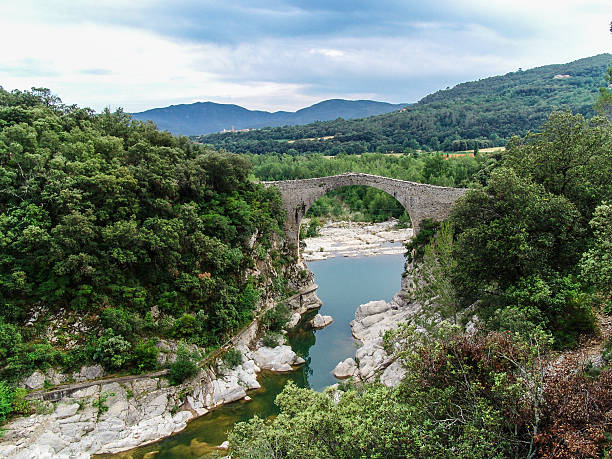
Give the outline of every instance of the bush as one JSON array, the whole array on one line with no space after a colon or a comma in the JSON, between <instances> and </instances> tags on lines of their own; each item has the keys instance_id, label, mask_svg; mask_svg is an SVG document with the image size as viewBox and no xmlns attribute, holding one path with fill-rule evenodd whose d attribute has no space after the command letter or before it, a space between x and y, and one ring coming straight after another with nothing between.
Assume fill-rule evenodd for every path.
<instances>
[{"instance_id":1,"label":"bush","mask_svg":"<svg viewBox=\"0 0 612 459\"><path fill-rule=\"evenodd\" d=\"M178 319L174 323L172 334L176 337L182 338L186 338L191 337L197 334L198 330L198 323L194 315L185 313Z\"/></svg>"},{"instance_id":2,"label":"bush","mask_svg":"<svg viewBox=\"0 0 612 459\"><path fill-rule=\"evenodd\" d=\"M274 308L270 309L266 311L262 318L261 323L266 329L272 331L277 332L281 330L286 324L290 317L290 312L288 306L284 303L280 303Z\"/></svg>"},{"instance_id":3,"label":"bush","mask_svg":"<svg viewBox=\"0 0 612 459\"><path fill-rule=\"evenodd\" d=\"M612 422L612 368L605 369L595 378L580 372L575 372L571 366L566 366L559 369L548 379L544 393L544 401L538 435L534 438L539 450L539 457L546 458L607 457L603 450L606 446L606 433L609 433Z\"/></svg>"},{"instance_id":4,"label":"bush","mask_svg":"<svg viewBox=\"0 0 612 459\"><path fill-rule=\"evenodd\" d=\"M223 361L225 365L229 368L234 368L242 363L242 354L240 350L233 348L229 348L223 357Z\"/></svg>"},{"instance_id":5,"label":"bush","mask_svg":"<svg viewBox=\"0 0 612 459\"><path fill-rule=\"evenodd\" d=\"M278 346L278 335L275 333L268 332L263 336L262 340L262 344L267 347L273 348Z\"/></svg>"},{"instance_id":6,"label":"bush","mask_svg":"<svg viewBox=\"0 0 612 459\"><path fill-rule=\"evenodd\" d=\"M169 380L172 385L176 385L180 384L187 379L196 375L198 371L198 366L193 361L192 357L189 352L184 346L180 345L177 351L177 357L174 363L172 363L168 376Z\"/></svg>"},{"instance_id":7,"label":"bush","mask_svg":"<svg viewBox=\"0 0 612 459\"><path fill-rule=\"evenodd\" d=\"M13 411L13 400L15 396L15 392L14 388L10 386L7 382L0 380L0 422L4 422Z\"/></svg>"},{"instance_id":8,"label":"bush","mask_svg":"<svg viewBox=\"0 0 612 459\"><path fill-rule=\"evenodd\" d=\"M305 233L306 238L318 237L320 234L320 230L323 225L322 224L318 218L312 218L310 221L308 228Z\"/></svg>"},{"instance_id":9,"label":"bush","mask_svg":"<svg viewBox=\"0 0 612 459\"><path fill-rule=\"evenodd\" d=\"M8 323L4 323L0 317L0 361L5 361L10 355L14 354L16 348L21 344L22 340L21 334L15 325Z\"/></svg>"},{"instance_id":10,"label":"bush","mask_svg":"<svg viewBox=\"0 0 612 459\"><path fill-rule=\"evenodd\" d=\"M137 342L134 348L133 361L139 372L142 372L156 369L158 365L157 359L159 355L159 350L156 346L156 341L153 339L149 339L145 340L141 340Z\"/></svg>"},{"instance_id":11,"label":"bush","mask_svg":"<svg viewBox=\"0 0 612 459\"><path fill-rule=\"evenodd\" d=\"M138 319L135 315L121 308L109 307L103 310L100 316L100 319L103 326L108 329L112 329L116 334L124 336L132 336L135 330Z\"/></svg>"},{"instance_id":12,"label":"bush","mask_svg":"<svg viewBox=\"0 0 612 459\"><path fill-rule=\"evenodd\" d=\"M98 361L106 368L110 370L115 370L123 368L131 359L131 344L120 335L115 335L112 329L107 329L98 340L94 355L94 360Z\"/></svg>"}]
</instances>

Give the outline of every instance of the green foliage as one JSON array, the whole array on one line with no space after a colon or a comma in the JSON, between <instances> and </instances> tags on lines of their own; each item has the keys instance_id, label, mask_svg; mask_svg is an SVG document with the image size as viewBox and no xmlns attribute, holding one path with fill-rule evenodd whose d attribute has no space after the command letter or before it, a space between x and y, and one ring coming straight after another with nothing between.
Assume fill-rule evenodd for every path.
<instances>
[{"instance_id":1,"label":"green foliage","mask_svg":"<svg viewBox=\"0 0 612 459\"><path fill-rule=\"evenodd\" d=\"M132 348L131 344L123 336L115 334L112 329L107 329L97 341L95 351L93 356L94 360L99 361L107 370L118 370L124 368L129 363L132 358L131 352Z\"/></svg>"},{"instance_id":2,"label":"green foliage","mask_svg":"<svg viewBox=\"0 0 612 459\"><path fill-rule=\"evenodd\" d=\"M515 137L509 142L506 153L503 158L504 165L510 167L520 176L542 185L546 191L558 196L563 196L575 205L581 216L582 224L586 227L595 209L602 201L612 199L612 184L609 178L612 176L612 132L609 121L598 116L587 121L580 115L573 115L569 112L553 112L537 134L529 134L523 139Z\"/></svg>"},{"instance_id":3,"label":"green foliage","mask_svg":"<svg viewBox=\"0 0 612 459\"><path fill-rule=\"evenodd\" d=\"M103 327L112 329L117 334L125 336L131 336L135 331L137 320L136 316L132 313L121 308L108 307L104 309L100 315L100 319Z\"/></svg>"},{"instance_id":4,"label":"green foliage","mask_svg":"<svg viewBox=\"0 0 612 459\"><path fill-rule=\"evenodd\" d=\"M286 303L278 303L275 307L266 311L263 316L260 322L263 327L267 330L274 332L278 332L283 329L283 328L289 319L291 314L289 308Z\"/></svg>"},{"instance_id":5,"label":"green foliage","mask_svg":"<svg viewBox=\"0 0 612 459\"><path fill-rule=\"evenodd\" d=\"M168 379L172 385L177 385L196 375L198 371L198 367L194 361L193 357L185 346L179 345L177 352L176 360L171 365L169 370Z\"/></svg>"},{"instance_id":6,"label":"green foliage","mask_svg":"<svg viewBox=\"0 0 612 459\"><path fill-rule=\"evenodd\" d=\"M242 354L240 350L233 348L227 350L223 356L223 361L225 365L229 368L234 368L241 364L242 364Z\"/></svg>"},{"instance_id":7,"label":"green foliage","mask_svg":"<svg viewBox=\"0 0 612 459\"><path fill-rule=\"evenodd\" d=\"M0 380L0 425L10 416L14 414L26 414L30 412L30 402L24 398L28 392L23 388L16 388L8 384L6 381Z\"/></svg>"},{"instance_id":8,"label":"green foliage","mask_svg":"<svg viewBox=\"0 0 612 459\"><path fill-rule=\"evenodd\" d=\"M6 420L13 411L13 402L15 395L15 389L9 385L4 381L0 380L0 423Z\"/></svg>"},{"instance_id":9,"label":"green foliage","mask_svg":"<svg viewBox=\"0 0 612 459\"><path fill-rule=\"evenodd\" d=\"M513 139L501 159L486 172L485 188L470 191L455 204L452 217L456 232L453 256L458 263L453 280L462 308L477 303L477 312L491 327L524 333L539 327L552 334L558 347L575 345L580 334L593 332L597 325L585 280L598 290L598 296L603 300L609 297L610 287L604 279L609 266L606 228L610 219L606 212L606 205L598 206L612 196L612 155L612 126L603 118L594 118L588 121L565 112L556 112L551 115L539 134ZM592 231L586 224L593 218Z\"/></svg>"},{"instance_id":10,"label":"green foliage","mask_svg":"<svg viewBox=\"0 0 612 459\"><path fill-rule=\"evenodd\" d=\"M429 218L425 218L421 223L419 231L416 236L412 238L405 244L406 250L406 256L409 263L422 260L425 254L425 250L427 246L434 237L440 226L440 223Z\"/></svg>"},{"instance_id":11,"label":"green foliage","mask_svg":"<svg viewBox=\"0 0 612 459\"><path fill-rule=\"evenodd\" d=\"M101 415L109 410L109 408L106 404L107 399L116 395L114 392L104 391L99 394L98 398L93 400L91 406L98 409L97 415L98 419Z\"/></svg>"},{"instance_id":12,"label":"green foliage","mask_svg":"<svg viewBox=\"0 0 612 459\"><path fill-rule=\"evenodd\" d=\"M268 332L263 336L262 341L263 346L271 348L276 348L279 344L279 335L276 333L270 332Z\"/></svg>"},{"instance_id":13,"label":"green foliage","mask_svg":"<svg viewBox=\"0 0 612 459\"><path fill-rule=\"evenodd\" d=\"M344 458L365 457L443 457L453 458L496 457L525 457L529 454L530 427L534 417L532 394L538 394L540 381L526 378L537 365L531 348L515 342L506 335L496 334L476 339L454 334L439 338L431 343L422 341L415 333L403 336L411 341L405 355L410 372L400 387L392 388L369 383L361 387L346 387L338 402L331 391L320 393L288 383L276 400L281 412L276 418L265 421L256 417L247 422L237 423L229 436L233 456L244 458L271 457L296 457L309 458L332 457Z\"/></svg>"},{"instance_id":14,"label":"green foliage","mask_svg":"<svg viewBox=\"0 0 612 459\"><path fill-rule=\"evenodd\" d=\"M179 318L176 335L203 344L216 343L250 320L260 292L244 275L250 264L248 241L256 231L258 244L269 248L274 234L281 234L285 217L278 189L266 188L248 179L252 168L247 158L218 151L157 130L153 124L134 121L120 110L96 115L90 110L64 105L46 89L7 92L0 88L0 358L8 362L0 366L0 376L11 380L35 366L60 363L64 356L71 368L94 356L109 368L126 368L128 349L141 338L167 331L167 323ZM105 330L92 353L83 348L64 355L40 344L42 326L21 328L31 317L32 305L43 305L50 311L65 311L68 318L80 316L95 330ZM162 312L157 325L152 319L142 320L154 305ZM183 313L197 318L197 324L182 322ZM78 337L79 349L87 346L85 337ZM12 349L3 344L12 341Z\"/></svg>"},{"instance_id":15,"label":"green foliage","mask_svg":"<svg viewBox=\"0 0 612 459\"><path fill-rule=\"evenodd\" d=\"M191 337L197 333L199 329L199 325L197 320L195 316L191 314L184 314L174 322L173 332L173 336L181 338L187 337Z\"/></svg>"},{"instance_id":16,"label":"green foliage","mask_svg":"<svg viewBox=\"0 0 612 459\"><path fill-rule=\"evenodd\" d=\"M445 319L452 319L453 323L457 324L458 304L457 292L452 282L452 278L457 268L457 262L453 255L453 230L451 222L443 222L435 236L425 248L423 259L415 276L415 298L423 305L429 302L425 312L430 315L436 313Z\"/></svg>"},{"instance_id":17,"label":"green foliage","mask_svg":"<svg viewBox=\"0 0 612 459\"><path fill-rule=\"evenodd\" d=\"M596 104L596 108L599 113L607 118L612 121L612 90L609 85L612 84L612 62L608 67L606 72L605 77L607 84L599 89L600 93Z\"/></svg>"},{"instance_id":18,"label":"green foliage","mask_svg":"<svg viewBox=\"0 0 612 459\"><path fill-rule=\"evenodd\" d=\"M590 223L594 236L594 244L588 251L583 254L581 262L582 275L584 279L595 287L602 303L604 304L605 310L608 314L612 314L612 205L608 203L604 203L595 209L594 216Z\"/></svg>"},{"instance_id":19,"label":"green foliage","mask_svg":"<svg viewBox=\"0 0 612 459\"><path fill-rule=\"evenodd\" d=\"M152 339L148 339L144 340L139 340L134 347L132 359L139 372L143 372L155 370L158 366L158 362L157 360L160 351L156 346L156 340Z\"/></svg>"},{"instance_id":20,"label":"green foliage","mask_svg":"<svg viewBox=\"0 0 612 459\"><path fill-rule=\"evenodd\" d=\"M304 235L306 238L310 238L319 236L322 225L321 221L318 218L314 217L310 219L309 223Z\"/></svg>"},{"instance_id":21,"label":"green foliage","mask_svg":"<svg viewBox=\"0 0 612 459\"><path fill-rule=\"evenodd\" d=\"M562 65L551 65L465 83L431 94L403 110L382 115L354 120L337 119L333 121L317 122L306 125L259 129L245 133L218 134L196 137L198 141L235 152L265 155L274 152L291 155L314 153L329 155L375 153L410 153L418 149L452 151L503 145L514 135L524 135L529 131L535 131L554 109L568 109L584 115L594 115L593 105L600 87L605 84L603 75L611 59L610 54L602 54ZM556 74L570 74L571 78L555 79Z\"/></svg>"}]
</instances>

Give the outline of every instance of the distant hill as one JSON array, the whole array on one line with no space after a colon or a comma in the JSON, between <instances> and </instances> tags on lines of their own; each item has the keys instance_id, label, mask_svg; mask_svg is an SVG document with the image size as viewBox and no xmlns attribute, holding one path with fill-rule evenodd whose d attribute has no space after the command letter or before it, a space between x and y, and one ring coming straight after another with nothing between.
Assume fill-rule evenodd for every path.
<instances>
[{"instance_id":1,"label":"distant hill","mask_svg":"<svg viewBox=\"0 0 612 459\"><path fill-rule=\"evenodd\" d=\"M290 125L305 124L317 121L325 121L340 118L349 119L365 117L387 113L404 107L408 104L396 104L367 100L356 100L330 99L299 110L295 112L280 111L274 112L251 110L232 104L220 104L212 102L199 102L191 104L174 105L163 108L158 108L131 114L136 120L150 120L156 123L160 130L167 130L175 134L194 135L218 132L223 130L257 128Z\"/></svg>"},{"instance_id":2,"label":"distant hill","mask_svg":"<svg viewBox=\"0 0 612 459\"><path fill-rule=\"evenodd\" d=\"M304 125L262 129L252 132L200 136L195 139L235 152L262 154L273 152L295 154L319 152L328 155L343 153L351 154L369 152L400 152L415 149L452 151L470 149L477 143L480 148L503 145L512 135L524 135L528 130L537 131L553 109L566 109L591 117L594 113L593 106L598 95L598 88L606 84L604 74L612 58L612 54L603 54L564 64L550 65L460 84L452 88L438 91L401 110L357 120L335 120Z\"/></svg>"}]
</instances>

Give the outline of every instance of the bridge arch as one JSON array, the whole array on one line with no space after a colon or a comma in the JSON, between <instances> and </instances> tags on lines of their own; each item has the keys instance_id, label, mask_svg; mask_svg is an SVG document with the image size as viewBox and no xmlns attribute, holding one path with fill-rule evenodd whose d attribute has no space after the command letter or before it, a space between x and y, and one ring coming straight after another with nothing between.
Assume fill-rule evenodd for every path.
<instances>
[{"instance_id":1,"label":"bridge arch","mask_svg":"<svg viewBox=\"0 0 612 459\"><path fill-rule=\"evenodd\" d=\"M442 220L448 216L451 206L459 197L465 193L466 189L443 187L400 180L391 178L361 173L347 173L338 175L317 178L280 181L273 181L261 182L266 186L275 186L279 188L283 201L283 205L287 212L287 220L285 228L288 243L295 246L295 250L299 252L299 231L302 220L306 212L318 198L335 189L346 186L355 185L368 186L382 190L395 198L406 210L412 222L413 234L417 233L423 219L430 218L437 220Z\"/></svg>"}]
</instances>

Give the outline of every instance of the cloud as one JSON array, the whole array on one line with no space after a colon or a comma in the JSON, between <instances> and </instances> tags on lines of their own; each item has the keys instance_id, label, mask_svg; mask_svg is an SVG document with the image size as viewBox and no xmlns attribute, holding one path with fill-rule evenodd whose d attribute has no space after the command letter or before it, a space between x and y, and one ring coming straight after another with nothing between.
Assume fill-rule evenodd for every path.
<instances>
[{"instance_id":1,"label":"cloud","mask_svg":"<svg viewBox=\"0 0 612 459\"><path fill-rule=\"evenodd\" d=\"M529 67L567 61L606 51L610 46L608 1L532 0L497 1L467 0L460 2L431 0L425 4L396 0L366 1L278 0L221 2L209 0L144 1L95 0L68 1L23 0L6 5L0 18L0 41L11 44L0 49L0 84L6 88L49 87L67 102L89 105L98 110L108 105L134 111L158 106L204 100L235 103L256 109L296 109L329 97L368 98L398 102L414 102L429 92L464 81Z\"/></svg>"}]
</instances>

